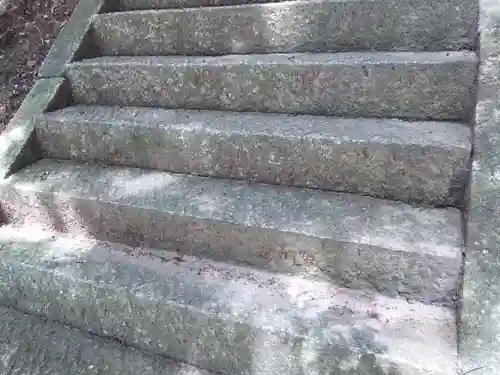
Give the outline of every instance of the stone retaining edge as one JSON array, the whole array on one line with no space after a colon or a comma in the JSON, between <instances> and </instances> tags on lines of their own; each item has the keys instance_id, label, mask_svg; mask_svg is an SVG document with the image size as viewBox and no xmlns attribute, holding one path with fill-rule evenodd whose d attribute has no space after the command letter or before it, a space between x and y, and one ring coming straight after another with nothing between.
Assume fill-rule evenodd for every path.
<instances>
[{"instance_id":1,"label":"stone retaining edge","mask_svg":"<svg viewBox=\"0 0 500 375\"><path fill-rule=\"evenodd\" d=\"M475 118L475 147L472 166L469 209L466 215L466 248L462 307L459 316L459 351L462 374L481 375L500 375L500 233L500 57L500 40L498 36L500 32L500 8L497 0L480 0L481 13L480 22L480 58L481 62L478 80L478 99Z\"/></svg>"},{"instance_id":2,"label":"stone retaining edge","mask_svg":"<svg viewBox=\"0 0 500 375\"><path fill-rule=\"evenodd\" d=\"M90 27L92 17L105 9L109 2L106 0L80 0L76 6L71 16L66 24L57 37L49 51L38 73L38 78L44 78L59 77L64 75L65 65L83 56L92 56L95 54L93 50L90 41L91 36Z\"/></svg>"},{"instance_id":3,"label":"stone retaining edge","mask_svg":"<svg viewBox=\"0 0 500 375\"><path fill-rule=\"evenodd\" d=\"M37 116L47 110L59 108L65 104L65 97L68 97L67 92L67 88L64 78L53 78L49 79L42 79L35 83L33 87L14 116L10 121L4 131L0 136L0 179L4 179L11 174L41 158L41 150L35 136L35 125Z\"/></svg>"}]
</instances>

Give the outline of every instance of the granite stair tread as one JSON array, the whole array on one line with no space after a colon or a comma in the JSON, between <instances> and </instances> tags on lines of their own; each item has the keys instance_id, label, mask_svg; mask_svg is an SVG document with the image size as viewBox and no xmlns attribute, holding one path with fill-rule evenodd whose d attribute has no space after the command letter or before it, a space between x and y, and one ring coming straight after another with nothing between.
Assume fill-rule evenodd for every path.
<instances>
[{"instance_id":1,"label":"granite stair tread","mask_svg":"<svg viewBox=\"0 0 500 375\"><path fill-rule=\"evenodd\" d=\"M475 24L469 20L476 10L474 5L458 5L456 0L436 2L427 1L427 6L415 7L415 1L401 1L387 0L368 1L364 0L338 1L324 0L294 1L244 4L228 6L118 12L98 14L92 20L93 36L103 55L218 55L234 53L319 52L363 51L367 50L390 51L428 51L473 49L475 44Z\"/></svg>"},{"instance_id":2,"label":"granite stair tread","mask_svg":"<svg viewBox=\"0 0 500 375\"><path fill-rule=\"evenodd\" d=\"M210 56L107 56L73 62L68 65L65 74L71 84L74 102L80 104L160 107L169 108L287 113L356 117L395 117L416 120L467 120L471 115L474 102L474 89L477 66L477 57L473 52L461 51L437 52L390 52L265 54Z\"/></svg>"},{"instance_id":3,"label":"granite stair tread","mask_svg":"<svg viewBox=\"0 0 500 375\"><path fill-rule=\"evenodd\" d=\"M0 200L5 216L10 222L43 224L61 231L76 234L89 233L98 239L175 250L181 254L194 255L307 277L333 280L347 287L376 290L388 295L405 297L447 305L453 304L459 285L462 256L462 236L460 211L451 208L443 209L424 208L364 196L267 185L170 173L146 169L111 166L45 159L16 173L0 185Z\"/></svg>"},{"instance_id":4,"label":"granite stair tread","mask_svg":"<svg viewBox=\"0 0 500 375\"><path fill-rule=\"evenodd\" d=\"M5 226L0 228L1 280L0 298L10 301L18 308L72 325L99 335L111 336L136 347L184 361L205 369L230 374L304 374L332 372L339 374L379 374L423 375L429 373L447 375L455 374L457 362L455 317L452 309L385 297L375 293L340 288L327 282L306 280L298 277L270 273L213 261L142 247L134 248L109 242L46 231L36 226L15 227Z\"/></svg>"},{"instance_id":5,"label":"granite stair tread","mask_svg":"<svg viewBox=\"0 0 500 375\"><path fill-rule=\"evenodd\" d=\"M11 374L92 375L104 374L109 375L210 375L211 373L196 368L190 365L168 359L164 357L147 353L132 347L126 346L116 341L95 336L64 325L35 316L26 314L9 307L0 307L0 374L4 375Z\"/></svg>"},{"instance_id":6,"label":"granite stair tread","mask_svg":"<svg viewBox=\"0 0 500 375\"><path fill-rule=\"evenodd\" d=\"M420 202L439 205L453 205L460 200L467 181L468 165L471 149L471 130L466 124L449 122L410 122L394 119L353 119L317 116L186 110L170 110L158 108L134 107L84 106L79 105L46 114L37 127L37 134L46 155L51 158L102 162L174 172L291 186L315 188L367 195L410 202Z\"/></svg>"}]
</instances>

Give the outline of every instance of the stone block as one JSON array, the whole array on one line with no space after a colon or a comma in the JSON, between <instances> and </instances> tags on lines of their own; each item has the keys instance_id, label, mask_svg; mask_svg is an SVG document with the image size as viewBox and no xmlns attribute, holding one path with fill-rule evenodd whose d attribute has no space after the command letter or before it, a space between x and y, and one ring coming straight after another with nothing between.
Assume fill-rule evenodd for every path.
<instances>
[{"instance_id":1,"label":"stone block","mask_svg":"<svg viewBox=\"0 0 500 375\"><path fill-rule=\"evenodd\" d=\"M38 124L37 135L47 157L141 167L173 172L290 186L314 188L361 194L413 203L418 202L440 205L453 205L461 202L468 179L471 148L471 129L464 124L448 122L410 122L388 119L350 119L333 117L184 110L167 110L158 108L128 107L75 106L47 114Z\"/></svg>"},{"instance_id":2,"label":"stone block","mask_svg":"<svg viewBox=\"0 0 500 375\"><path fill-rule=\"evenodd\" d=\"M45 159L13 175L0 186L0 198L6 216L11 222L43 224L63 232L90 235L97 238L126 244L175 250L180 254L194 255L313 278L330 279L352 288L375 290L391 296L399 296L434 303L451 305L454 301L459 283L462 260L462 231L459 211L454 209L427 209L363 196L289 188L175 174L152 170L81 164Z\"/></svg>"},{"instance_id":3,"label":"stone block","mask_svg":"<svg viewBox=\"0 0 500 375\"><path fill-rule=\"evenodd\" d=\"M311 1L292 1L217 7L199 7L169 10L151 10L97 14L92 21L93 34L102 54L131 56L136 55L207 55L298 52L387 51L425 51L475 49L478 14L476 2L419 0L340 1L315 0Z\"/></svg>"},{"instance_id":4,"label":"stone block","mask_svg":"<svg viewBox=\"0 0 500 375\"><path fill-rule=\"evenodd\" d=\"M469 120L474 106L475 80L478 60L473 52L463 52L381 53L292 54L234 55L214 57L171 56L167 57L104 57L85 60L69 64L66 73L72 85L75 103L83 104L162 107L169 108L287 113L359 117L397 117L416 120Z\"/></svg>"},{"instance_id":5,"label":"stone block","mask_svg":"<svg viewBox=\"0 0 500 375\"><path fill-rule=\"evenodd\" d=\"M0 307L0 355L2 359L0 363L0 374L98 375L103 374L112 375L210 375L210 373L186 364L170 360L164 357L143 352L135 348L125 346L115 341L94 336L69 327L34 316L26 315L11 308Z\"/></svg>"},{"instance_id":6,"label":"stone block","mask_svg":"<svg viewBox=\"0 0 500 375\"><path fill-rule=\"evenodd\" d=\"M114 337L129 344L222 374L300 375L334 373L340 375L427 375L455 375L457 368L455 313L451 309L387 298L380 295L342 289L325 282L312 281L204 260L148 249L132 249L106 242L70 238L52 233L41 233L32 227L24 228L0 228L1 249L0 288L18 308L64 322L96 334Z\"/></svg>"}]
</instances>

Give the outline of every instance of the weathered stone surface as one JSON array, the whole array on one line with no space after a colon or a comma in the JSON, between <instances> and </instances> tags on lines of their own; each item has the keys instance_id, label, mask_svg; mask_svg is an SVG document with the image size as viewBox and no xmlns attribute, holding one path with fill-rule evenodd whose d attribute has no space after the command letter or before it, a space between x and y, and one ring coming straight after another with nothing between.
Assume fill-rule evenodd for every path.
<instances>
[{"instance_id":1,"label":"weathered stone surface","mask_svg":"<svg viewBox=\"0 0 500 375\"><path fill-rule=\"evenodd\" d=\"M500 193L500 38L500 8L497 0L481 0L481 67L478 79L479 85L475 124L475 145L467 229L467 242L463 292L463 307L461 315L459 350L460 348L462 373L469 373L473 375L500 375L500 369Z\"/></svg>"},{"instance_id":2,"label":"weathered stone surface","mask_svg":"<svg viewBox=\"0 0 500 375\"><path fill-rule=\"evenodd\" d=\"M57 104L61 102L61 96L64 89L64 81L62 78L44 79L38 81L33 87L14 116L9 122L6 128L0 135L0 180L28 164L40 158L42 154L34 136L35 124L35 118L48 109L57 108Z\"/></svg>"},{"instance_id":3,"label":"weathered stone surface","mask_svg":"<svg viewBox=\"0 0 500 375\"><path fill-rule=\"evenodd\" d=\"M86 56L86 55L95 56L91 51L89 30L91 22L91 17L105 9L106 3L112 2L108 0L80 0L76 6L70 18L54 42L38 72L39 77L48 78L62 76L64 75L66 65L81 55Z\"/></svg>"},{"instance_id":4,"label":"weathered stone surface","mask_svg":"<svg viewBox=\"0 0 500 375\"><path fill-rule=\"evenodd\" d=\"M436 119L457 120L468 119L474 106L474 85L478 59L473 52L399 52L393 53L283 54L249 55L234 55L215 57L104 57L86 60L69 64L66 74L72 84L75 102L83 104L151 106L155 107L291 113L298 114L334 115L354 117L399 117L415 119Z\"/></svg>"},{"instance_id":5,"label":"weathered stone surface","mask_svg":"<svg viewBox=\"0 0 500 375\"><path fill-rule=\"evenodd\" d=\"M373 9L373 16L382 15L377 8L383 8L385 12L378 27L389 30L398 30L395 26L399 24L401 18L406 19L407 24L414 25L416 30L425 35L428 28L434 28L438 24L445 28L447 34L455 34L453 28L461 29L463 26L459 19L468 20L471 29L462 32L470 36L476 32L478 19L478 5L477 1L443 0L437 2L430 0L394 0L392 4L387 1L377 0L375 1L365 1L352 14L345 14L350 18L355 18L366 9ZM171 9L195 7L206 7L228 5L240 5L258 3L279 3L285 0L118 0L115 10L132 10ZM427 23L409 15L426 14L421 17L427 18ZM333 0L348 7L352 0ZM450 13L456 14L456 19L447 21ZM406 28L405 32L410 34L416 32ZM443 36L438 33L433 35L434 38ZM405 34L399 34L399 39L404 38ZM446 23L450 22L450 29L446 28ZM346 18L341 20L346 23ZM361 23L360 27L366 26ZM305 3L313 0L306 0ZM409 3L408 7L404 6Z\"/></svg>"},{"instance_id":6,"label":"weathered stone surface","mask_svg":"<svg viewBox=\"0 0 500 375\"><path fill-rule=\"evenodd\" d=\"M170 9L196 7L202 6L206 7L228 5L241 5L250 3L263 3L289 1L287 0L118 0L115 9L124 11L133 10L139 10L162 9L166 8Z\"/></svg>"},{"instance_id":7,"label":"weathered stone surface","mask_svg":"<svg viewBox=\"0 0 500 375\"><path fill-rule=\"evenodd\" d=\"M133 348L122 345L115 341L108 340L86 334L75 329L33 316L26 315L11 308L0 307L0 371L0 375L21 374L86 375L209 375L209 373L186 364L172 361L160 356L148 354Z\"/></svg>"},{"instance_id":8,"label":"weathered stone surface","mask_svg":"<svg viewBox=\"0 0 500 375\"><path fill-rule=\"evenodd\" d=\"M175 174L157 171L62 162L46 159L24 169L2 184L0 198L7 218L20 223L43 223L61 231L90 234L96 238L130 244L177 250L181 254L197 255L224 261L230 261L307 276L328 277L351 288L374 289L392 296L402 296L430 302L449 304L453 301L458 286L462 257L460 211L452 209L425 209L368 197L289 188Z\"/></svg>"},{"instance_id":9,"label":"weathered stone surface","mask_svg":"<svg viewBox=\"0 0 500 375\"><path fill-rule=\"evenodd\" d=\"M101 335L110 335L131 344L225 374L299 375L316 374L360 375L374 374L401 375L456 375L456 332L454 310L338 288L329 283L313 281L188 257L179 258L179 254L147 249L132 249L110 243L64 237L53 233L41 232L31 227L23 229L5 227L0 229L0 286L3 300L10 301L19 308L65 322Z\"/></svg>"},{"instance_id":10,"label":"weathered stone surface","mask_svg":"<svg viewBox=\"0 0 500 375\"><path fill-rule=\"evenodd\" d=\"M172 110L138 107L98 107L76 106L47 114L44 121L39 121L37 134L46 154L53 158L89 161L103 161L111 164L153 168L166 171L244 180L292 186L308 187L362 194L411 202L419 201L442 205L454 204L462 198L467 180L471 145L471 129L463 124L447 122L409 122L387 119L348 119L331 117L185 110Z\"/></svg>"},{"instance_id":11,"label":"weathered stone surface","mask_svg":"<svg viewBox=\"0 0 500 375\"><path fill-rule=\"evenodd\" d=\"M363 51L367 50L390 51L455 50L475 48L478 14L476 2L451 0L437 2L433 0L389 0L369 1L363 0L347 1L312 0L308 1L290 1L279 3L249 4L241 6L207 7L110 13L97 15L92 22L95 37L104 55L192 55L201 54L212 55L236 53L314 52Z\"/></svg>"}]
</instances>

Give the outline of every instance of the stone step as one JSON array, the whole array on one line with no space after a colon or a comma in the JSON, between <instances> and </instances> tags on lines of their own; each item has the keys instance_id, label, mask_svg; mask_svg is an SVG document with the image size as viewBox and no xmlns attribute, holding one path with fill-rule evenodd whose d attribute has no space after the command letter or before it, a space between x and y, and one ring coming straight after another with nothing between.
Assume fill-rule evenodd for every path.
<instances>
[{"instance_id":1,"label":"stone step","mask_svg":"<svg viewBox=\"0 0 500 375\"><path fill-rule=\"evenodd\" d=\"M346 9L355 1L360 5L350 14L346 12L345 16L349 18L356 18L360 14L365 14L365 10L373 11L373 16L381 17L380 26L389 29L391 25L398 25L401 18L405 18L408 24L412 24L423 33L427 32L427 28L435 28L437 24L442 23L441 27L450 22L450 27L446 29L448 33L454 33L453 27L463 28L462 21L467 20L470 24L470 30L463 32L468 35L476 34L479 17L479 4L474 1L452 0L441 0L437 2L433 0L376 0L359 2L355 0L331 0L337 4L339 8L343 5ZM287 2L291 0L118 0L109 8L121 11L163 9L174 9L196 7L211 7L241 5L275 3ZM419 17L427 19L428 24L420 24ZM301 0L306 3L314 0ZM340 20L346 23L346 18ZM433 37L443 37L437 34ZM298 15L292 14L290 18ZM405 37L399 34L399 38ZM289 18L284 19L289 22Z\"/></svg>"},{"instance_id":2,"label":"stone step","mask_svg":"<svg viewBox=\"0 0 500 375\"><path fill-rule=\"evenodd\" d=\"M388 298L376 294L339 288L329 283L258 271L246 268L145 248L132 248L107 242L79 239L42 231L32 227L12 228L7 226L0 229L0 279L1 296L21 309L67 323L96 334L110 336L137 347L168 356L222 374L298 375L317 374L360 375L374 374L399 375L455 375L457 370L457 352L455 317L452 309Z\"/></svg>"},{"instance_id":3,"label":"stone step","mask_svg":"<svg viewBox=\"0 0 500 375\"><path fill-rule=\"evenodd\" d=\"M174 9L194 7L203 7L224 6L241 5L257 3L278 3L291 0L117 0L112 5L111 10L120 11L142 10L161 9Z\"/></svg>"},{"instance_id":4,"label":"stone step","mask_svg":"<svg viewBox=\"0 0 500 375\"><path fill-rule=\"evenodd\" d=\"M409 202L423 202L438 205L455 205L463 197L471 149L471 129L463 124L447 122L410 122L388 119L349 119L332 117L186 110L169 110L157 108L128 107L75 106L47 114L37 125L37 133L46 155L52 158L104 162L110 164L150 168L166 171L291 186L306 187L362 194Z\"/></svg>"},{"instance_id":5,"label":"stone step","mask_svg":"<svg viewBox=\"0 0 500 375\"><path fill-rule=\"evenodd\" d=\"M180 56L158 57L103 57L75 62L68 65L66 74L72 84L75 103L82 104L165 107L170 108L269 112L357 117L399 117L411 119L469 120L474 104L474 91L478 57L473 52L394 52L386 53L287 54L245 55L230 55L215 57L188 57Z\"/></svg>"},{"instance_id":6,"label":"stone step","mask_svg":"<svg viewBox=\"0 0 500 375\"><path fill-rule=\"evenodd\" d=\"M177 174L145 169L103 166L45 159L16 173L0 185L0 201L4 215L10 222L20 224L39 223L67 233L90 235L101 240L175 250L179 253L250 265L260 268L311 278L333 280L347 287L375 290L390 296L400 296L423 301L448 305L453 304L459 284L462 259L461 213L455 209L426 209L364 196L307 190Z\"/></svg>"},{"instance_id":7,"label":"stone step","mask_svg":"<svg viewBox=\"0 0 500 375\"><path fill-rule=\"evenodd\" d=\"M424 6L415 7L415 1L398 1L396 8L393 0L379 0L375 1L357 0L347 1L305 0L276 3L247 4L240 6L206 7L107 13L97 15L92 21L93 33L103 55L212 55L258 53L301 52L330 52L375 50L380 51L422 51L475 49L477 18L475 5L454 6L457 1L424 1Z\"/></svg>"},{"instance_id":8,"label":"stone step","mask_svg":"<svg viewBox=\"0 0 500 375\"><path fill-rule=\"evenodd\" d=\"M161 356L149 354L133 348L125 346L113 340L105 339L87 334L73 328L22 313L11 308L0 307L0 371L2 375L13 374L90 375L104 374L109 375L210 375L210 373L180 362L173 361Z\"/></svg>"}]
</instances>

